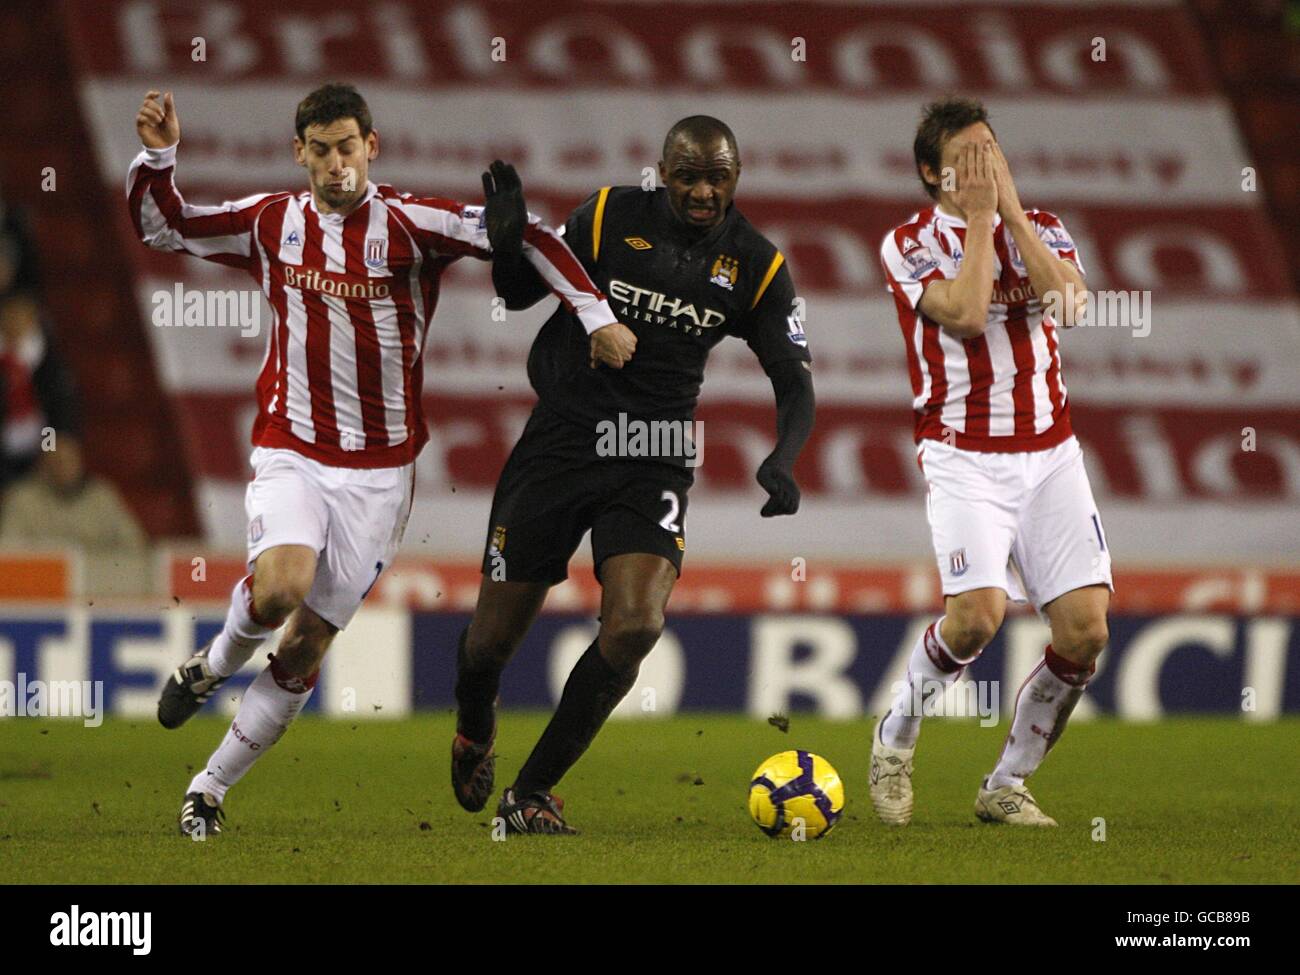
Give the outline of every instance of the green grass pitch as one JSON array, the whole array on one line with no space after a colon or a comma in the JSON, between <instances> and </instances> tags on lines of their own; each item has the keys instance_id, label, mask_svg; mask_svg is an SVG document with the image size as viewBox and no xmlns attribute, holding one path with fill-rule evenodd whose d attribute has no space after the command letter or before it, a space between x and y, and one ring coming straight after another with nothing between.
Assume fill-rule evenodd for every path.
<instances>
[{"instance_id":1,"label":"green grass pitch","mask_svg":"<svg viewBox=\"0 0 1300 975\"><path fill-rule=\"evenodd\" d=\"M1043 807L1063 824L1059 830L1023 830L976 823L972 811L977 783L996 758L1006 728L932 719L923 730L916 762L917 808L910 827L889 830L874 819L867 792L870 724L792 716L788 734L760 721L716 714L610 724L558 790L582 836L491 839L491 809L470 815L456 807L447 782L451 715L439 714L398 721L350 722L304 717L227 798L227 832L199 844L178 836L174 823L191 765L202 763L227 725L221 718L199 718L174 733L146 721L109 720L95 730L74 721L19 719L0 721L0 883L740 882L1072 882L1215 883L1295 882L1300 876L1300 794L1294 774L1300 720L1253 726L1231 719L1185 718L1141 725L1102 720L1072 726L1031 784ZM834 763L846 782L846 817L820 841L769 840L752 825L745 808L749 774L769 754L795 747L816 751ZM541 714L502 715L497 785L515 773L544 723ZM1096 817L1105 820L1105 841L1094 840Z\"/></svg>"}]
</instances>

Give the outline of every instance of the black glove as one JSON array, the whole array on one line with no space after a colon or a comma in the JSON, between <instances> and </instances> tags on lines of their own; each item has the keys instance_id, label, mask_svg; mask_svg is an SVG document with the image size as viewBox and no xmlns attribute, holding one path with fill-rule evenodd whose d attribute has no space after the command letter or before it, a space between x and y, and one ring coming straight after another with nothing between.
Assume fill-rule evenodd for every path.
<instances>
[{"instance_id":1,"label":"black glove","mask_svg":"<svg viewBox=\"0 0 1300 975\"><path fill-rule=\"evenodd\" d=\"M800 500L800 491L791 471L773 456L769 456L760 467L756 476L757 481L770 496L761 511L761 517L769 517L794 514L798 511Z\"/></svg>"},{"instance_id":2,"label":"black glove","mask_svg":"<svg viewBox=\"0 0 1300 975\"><path fill-rule=\"evenodd\" d=\"M485 223L490 244L494 253L508 256L521 254L524 231L528 218L520 179L512 165L496 160L482 176L485 198Z\"/></svg>"}]
</instances>

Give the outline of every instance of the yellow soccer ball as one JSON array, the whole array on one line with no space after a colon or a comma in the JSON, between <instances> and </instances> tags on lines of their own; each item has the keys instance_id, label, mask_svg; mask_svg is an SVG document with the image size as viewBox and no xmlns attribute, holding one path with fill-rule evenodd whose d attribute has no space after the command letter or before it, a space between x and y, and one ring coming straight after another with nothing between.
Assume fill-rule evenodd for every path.
<instances>
[{"instance_id":1,"label":"yellow soccer ball","mask_svg":"<svg viewBox=\"0 0 1300 975\"><path fill-rule=\"evenodd\" d=\"M759 766L752 776L749 794L749 811L756 824L768 837L779 838L794 835L814 839L826 835L839 820L845 803L843 784L838 773L824 758L806 751L790 750L770 757Z\"/></svg>"}]
</instances>

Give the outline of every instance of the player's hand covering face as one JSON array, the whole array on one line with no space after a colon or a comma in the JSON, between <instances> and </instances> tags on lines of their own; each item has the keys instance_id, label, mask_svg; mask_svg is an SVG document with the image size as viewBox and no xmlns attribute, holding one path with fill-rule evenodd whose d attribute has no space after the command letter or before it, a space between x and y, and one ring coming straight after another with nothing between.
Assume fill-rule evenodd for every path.
<instances>
[{"instance_id":1,"label":"player's hand covering face","mask_svg":"<svg viewBox=\"0 0 1300 975\"><path fill-rule=\"evenodd\" d=\"M1000 147L995 141L991 146L994 179L996 184L998 211L1005 220L1023 216L1024 212L1018 196L1018 192L1011 177L1009 165Z\"/></svg>"},{"instance_id":2,"label":"player's hand covering face","mask_svg":"<svg viewBox=\"0 0 1300 975\"><path fill-rule=\"evenodd\" d=\"M604 364L616 369L621 369L625 363L631 359L636 347L637 341L635 334L626 326L621 323L612 323L596 330L590 337L591 358L591 368L596 368L598 364Z\"/></svg>"},{"instance_id":3,"label":"player's hand covering face","mask_svg":"<svg viewBox=\"0 0 1300 975\"><path fill-rule=\"evenodd\" d=\"M521 253L527 216L521 181L512 165L496 160L482 176L485 199L485 225L493 253L504 256L514 256Z\"/></svg>"},{"instance_id":4,"label":"player's hand covering face","mask_svg":"<svg viewBox=\"0 0 1300 975\"><path fill-rule=\"evenodd\" d=\"M734 197L741 167L737 152L725 137L716 137L702 144L682 134L676 139L660 165L660 176L665 185L673 211L687 227L703 232L718 224L724 217Z\"/></svg>"},{"instance_id":5,"label":"player's hand covering face","mask_svg":"<svg viewBox=\"0 0 1300 975\"><path fill-rule=\"evenodd\" d=\"M952 199L954 205L966 216L990 214L999 208L998 187L995 169L995 143L990 129L982 123L976 123L953 136L944 144L941 175L945 176L951 171L955 177Z\"/></svg>"},{"instance_id":6,"label":"player's hand covering face","mask_svg":"<svg viewBox=\"0 0 1300 975\"><path fill-rule=\"evenodd\" d=\"M159 149L177 144L180 137L180 127L172 93L167 92L159 105L160 91L150 90L137 114L136 125L141 142L146 148Z\"/></svg>"}]
</instances>

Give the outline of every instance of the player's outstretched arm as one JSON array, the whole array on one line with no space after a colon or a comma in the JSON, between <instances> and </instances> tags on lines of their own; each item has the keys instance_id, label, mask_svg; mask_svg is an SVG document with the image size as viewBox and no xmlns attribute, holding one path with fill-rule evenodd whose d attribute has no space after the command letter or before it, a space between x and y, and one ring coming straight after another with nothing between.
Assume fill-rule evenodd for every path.
<instances>
[{"instance_id":1,"label":"player's outstretched arm","mask_svg":"<svg viewBox=\"0 0 1300 975\"><path fill-rule=\"evenodd\" d=\"M497 295L503 299L508 310L521 310L530 307L550 293L550 289L535 268L521 253L514 255L503 255L493 252L492 279ZM590 337L590 365L594 368L602 364L618 370L631 359L636 347L636 335L620 322L595 330Z\"/></svg>"},{"instance_id":2,"label":"player's outstretched arm","mask_svg":"<svg viewBox=\"0 0 1300 975\"><path fill-rule=\"evenodd\" d=\"M549 229L528 214L519 177L513 166L496 159L482 176L485 198L484 221L493 257L493 282L499 296L505 299L507 308L513 310L529 307L552 289L544 276L544 264L538 259L559 254L553 250L549 256L545 253L558 234L548 233ZM636 346L636 335L625 326L615 321L592 328L592 323L583 320L591 340L590 363L593 369L602 363L618 370L631 358ZM561 246L577 264L577 258L561 240ZM525 240L532 245L533 253L526 253Z\"/></svg>"},{"instance_id":3,"label":"player's outstretched arm","mask_svg":"<svg viewBox=\"0 0 1300 975\"><path fill-rule=\"evenodd\" d=\"M129 167L126 189L132 224L140 240L154 249L186 252L225 265L246 269L250 266L252 224L261 208L273 195L265 194L216 206L201 207L186 203L174 183L177 147L180 137L180 123L172 94L151 90L146 95L136 117L136 126L143 148Z\"/></svg>"},{"instance_id":4,"label":"player's outstretched arm","mask_svg":"<svg viewBox=\"0 0 1300 975\"><path fill-rule=\"evenodd\" d=\"M761 510L763 518L797 513L800 503L800 492L793 473L795 463L814 426L815 418L815 400L810 363L801 360L787 359L774 364L767 369L776 399L778 437L776 447L759 468L756 478L770 497Z\"/></svg>"},{"instance_id":5,"label":"player's outstretched arm","mask_svg":"<svg viewBox=\"0 0 1300 975\"><path fill-rule=\"evenodd\" d=\"M800 506L800 492L793 474L795 463L813 428L815 417L815 401L807 339L804 329L802 304L795 294L793 281L782 255L776 252L755 297L747 319L742 324L746 340L772 382L777 412L777 444L759 468L755 477L769 496L761 512L763 517L795 514Z\"/></svg>"},{"instance_id":6,"label":"player's outstretched arm","mask_svg":"<svg viewBox=\"0 0 1300 975\"><path fill-rule=\"evenodd\" d=\"M523 229L522 254L561 302L577 316L588 334L618 322L604 295L558 234L534 215L528 214ZM417 244L423 252L448 256L472 256L482 260L492 259L493 251L487 224L486 206L472 206L441 198L416 198L407 193L386 199L388 206L397 208L407 219Z\"/></svg>"},{"instance_id":7,"label":"player's outstretched arm","mask_svg":"<svg viewBox=\"0 0 1300 975\"><path fill-rule=\"evenodd\" d=\"M524 230L522 253L552 291L579 319L588 335L592 337L592 365L601 362L619 369L630 359L635 349L636 339L634 333L618 321L606 299L561 237L537 218L530 215Z\"/></svg>"},{"instance_id":8,"label":"player's outstretched arm","mask_svg":"<svg viewBox=\"0 0 1300 975\"><path fill-rule=\"evenodd\" d=\"M532 265L521 253L509 256L494 253L492 264L492 278L495 291L505 302L506 308L513 311L526 309L551 293L546 283Z\"/></svg>"},{"instance_id":9,"label":"player's outstretched arm","mask_svg":"<svg viewBox=\"0 0 1300 975\"><path fill-rule=\"evenodd\" d=\"M508 310L521 310L529 307L552 292L539 273L522 253L515 255L493 255L492 274L495 291L504 300ZM590 334L590 364L592 368L604 365L619 370L631 359L636 347L636 336L628 327L617 322L599 328Z\"/></svg>"},{"instance_id":10,"label":"player's outstretched arm","mask_svg":"<svg viewBox=\"0 0 1300 975\"><path fill-rule=\"evenodd\" d=\"M523 254L524 230L529 221L520 178L511 164L496 160L481 174L484 191L484 223L492 254L492 278L497 295L504 299L508 310L521 310L529 307L550 293L550 287Z\"/></svg>"},{"instance_id":11,"label":"player's outstretched arm","mask_svg":"<svg viewBox=\"0 0 1300 975\"><path fill-rule=\"evenodd\" d=\"M513 166L500 160L495 160L482 175L485 199L484 222L494 258L516 256L522 252L524 230L528 222L528 215L522 189L522 183Z\"/></svg>"}]
</instances>

